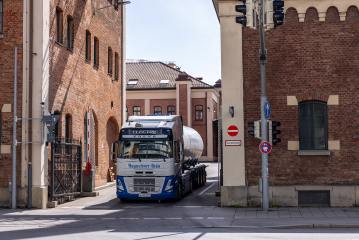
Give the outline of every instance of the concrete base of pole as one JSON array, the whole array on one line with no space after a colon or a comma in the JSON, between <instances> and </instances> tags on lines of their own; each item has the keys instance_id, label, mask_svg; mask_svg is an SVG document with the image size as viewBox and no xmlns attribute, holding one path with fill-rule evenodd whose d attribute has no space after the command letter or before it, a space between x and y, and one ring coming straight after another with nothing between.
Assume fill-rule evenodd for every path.
<instances>
[{"instance_id":1,"label":"concrete base of pole","mask_svg":"<svg viewBox=\"0 0 359 240\"><path fill-rule=\"evenodd\" d=\"M47 208L48 198L48 188L47 186L45 187L32 187L32 206L35 208L41 209L45 209Z\"/></svg>"}]
</instances>

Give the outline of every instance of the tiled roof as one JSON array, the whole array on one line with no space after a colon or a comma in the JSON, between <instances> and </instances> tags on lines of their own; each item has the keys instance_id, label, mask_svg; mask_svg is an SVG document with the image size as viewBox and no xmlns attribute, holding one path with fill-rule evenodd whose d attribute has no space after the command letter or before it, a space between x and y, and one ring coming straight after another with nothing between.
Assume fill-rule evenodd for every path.
<instances>
[{"instance_id":1,"label":"tiled roof","mask_svg":"<svg viewBox=\"0 0 359 240\"><path fill-rule=\"evenodd\" d=\"M182 73L180 70L162 62L127 62L126 65L126 79L127 83L131 80L138 80L136 84L127 84L127 90L128 89L172 89L176 87L176 80L178 76ZM214 87L204 82L189 75L189 77L192 81L192 88L212 88ZM162 80L170 80L168 81L162 81L163 82L169 82L167 83L161 83Z\"/></svg>"}]
</instances>

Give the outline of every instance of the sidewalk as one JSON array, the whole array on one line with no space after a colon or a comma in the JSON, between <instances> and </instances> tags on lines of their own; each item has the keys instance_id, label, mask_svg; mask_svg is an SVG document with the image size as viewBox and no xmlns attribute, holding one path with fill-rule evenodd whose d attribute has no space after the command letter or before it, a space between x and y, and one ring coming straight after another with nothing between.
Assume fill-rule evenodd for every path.
<instances>
[{"instance_id":1,"label":"sidewalk","mask_svg":"<svg viewBox=\"0 0 359 240\"><path fill-rule=\"evenodd\" d=\"M256 209L240 208L242 209L237 209L232 223L230 227L248 227L252 226L263 228L340 228L359 228L359 208L274 208L267 212L265 212L260 209Z\"/></svg>"}]
</instances>

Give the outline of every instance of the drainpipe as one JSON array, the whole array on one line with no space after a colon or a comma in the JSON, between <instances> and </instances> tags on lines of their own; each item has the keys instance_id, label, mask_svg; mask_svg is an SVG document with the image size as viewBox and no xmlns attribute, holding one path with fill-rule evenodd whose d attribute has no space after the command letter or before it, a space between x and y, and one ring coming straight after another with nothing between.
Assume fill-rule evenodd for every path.
<instances>
[{"instance_id":1,"label":"drainpipe","mask_svg":"<svg viewBox=\"0 0 359 240\"><path fill-rule=\"evenodd\" d=\"M122 72L121 89L122 87L121 96L121 128L124 123L125 123L127 118L126 103L126 61L125 63L126 57L126 48L125 50L126 42L126 8L125 4L121 4L121 35L120 39L121 43L121 56Z\"/></svg>"},{"instance_id":2,"label":"drainpipe","mask_svg":"<svg viewBox=\"0 0 359 240\"><path fill-rule=\"evenodd\" d=\"M23 10L24 14L23 21L23 84L22 89L23 93L22 100L22 115L21 126L22 130L21 149L21 187L24 188L27 186L27 207L31 209L31 191L32 187L29 181L29 164L31 164L29 157L29 123L30 101L29 96L30 80L31 42L31 8L30 6L31 4L29 0L23 0Z\"/></svg>"}]
</instances>

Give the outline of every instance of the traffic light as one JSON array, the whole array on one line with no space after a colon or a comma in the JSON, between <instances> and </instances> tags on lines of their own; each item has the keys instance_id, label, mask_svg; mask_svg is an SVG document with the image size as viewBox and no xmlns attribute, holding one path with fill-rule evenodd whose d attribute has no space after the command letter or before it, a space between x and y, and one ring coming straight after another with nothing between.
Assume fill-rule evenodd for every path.
<instances>
[{"instance_id":1,"label":"traffic light","mask_svg":"<svg viewBox=\"0 0 359 240\"><path fill-rule=\"evenodd\" d=\"M243 15L237 16L236 17L236 23L242 24L244 27L247 26L247 11L246 0L243 0L242 3L242 4L235 5L235 11L240 13Z\"/></svg>"},{"instance_id":2,"label":"traffic light","mask_svg":"<svg viewBox=\"0 0 359 240\"><path fill-rule=\"evenodd\" d=\"M284 1L282 0L273 0L273 21L274 27L276 27L283 24L284 18Z\"/></svg>"},{"instance_id":3,"label":"traffic light","mask_svg":"<svg viewBox=\"0 0 359 240\"><path fill-rule=\"evenodd\" d=\"M281 142L281 139L279 135L281 134L281 130L279 128L281 125L282 124L278 121L270 121L269 124L270 124L269 128L269 132L270 142L274 145L275 145Z\"/></svg>"},{"instance_id":4,"label":"traffic light","mask_svg":"<svg viewBox=\"0 0 359 240\"><path fill-rule=\"evenodd\" d=\"M248 122L248 133L249 135L258 139L261 139L261 130L260 132L261 127L260 124L261 126L261 121L260 120L256 121Z\"/></svg>"}]
</instances>

